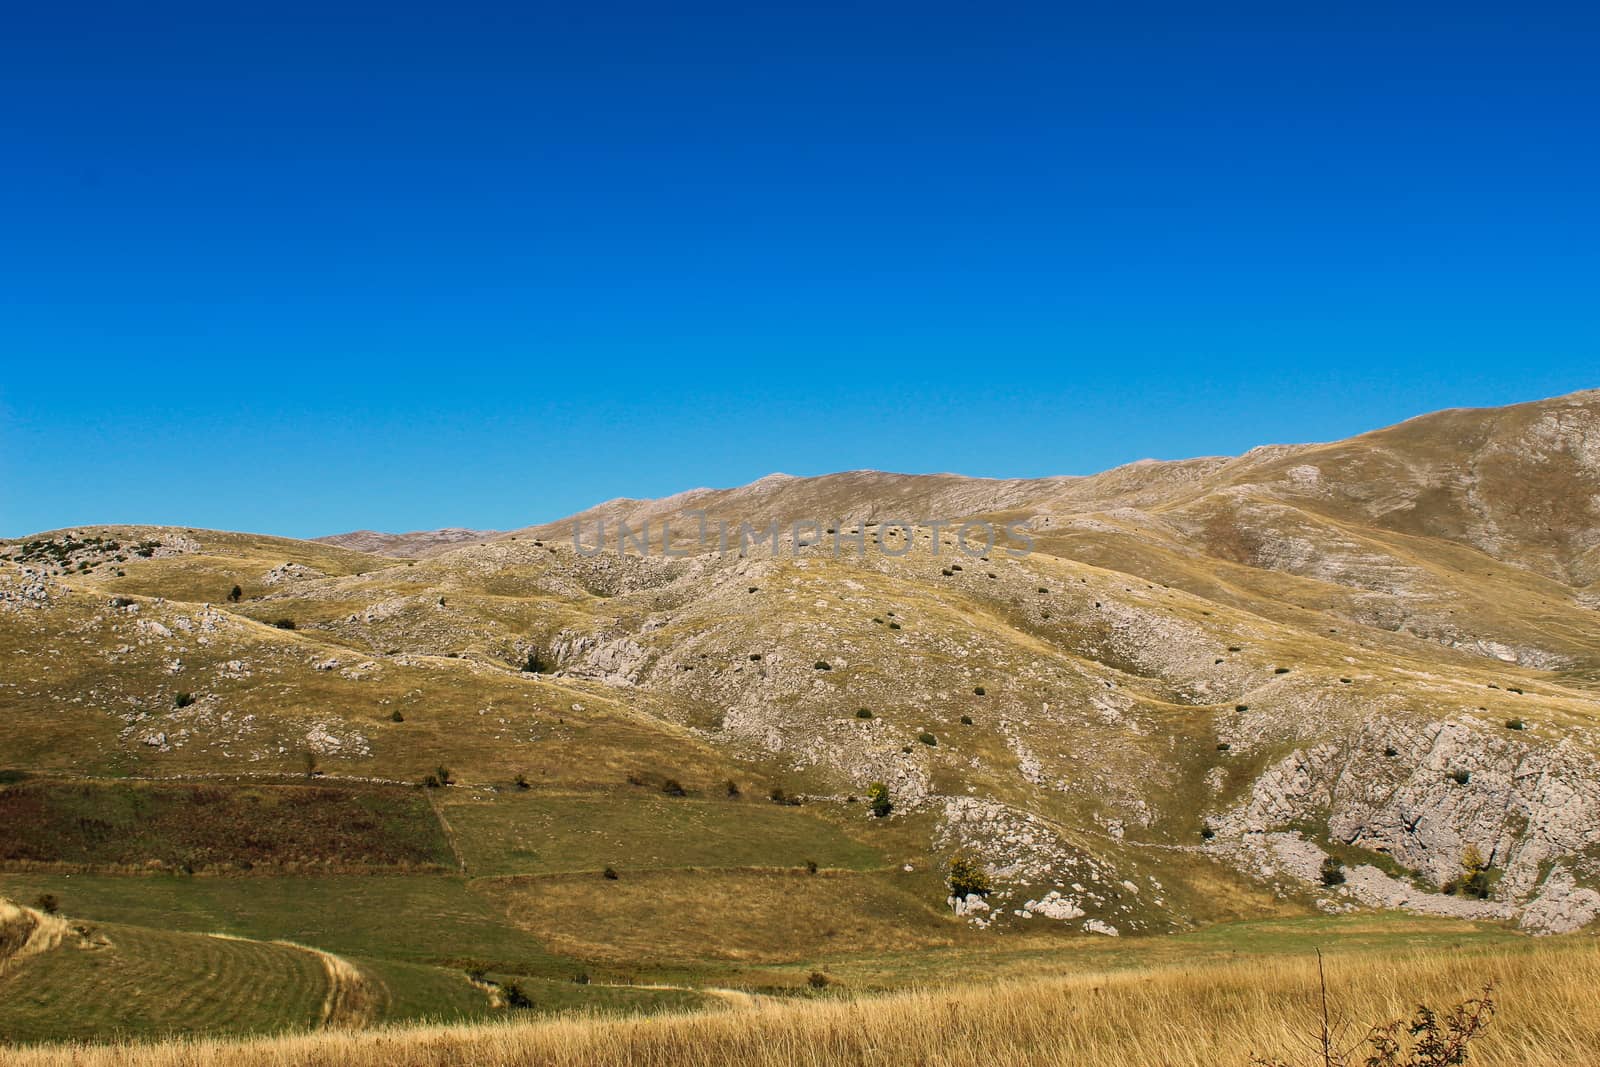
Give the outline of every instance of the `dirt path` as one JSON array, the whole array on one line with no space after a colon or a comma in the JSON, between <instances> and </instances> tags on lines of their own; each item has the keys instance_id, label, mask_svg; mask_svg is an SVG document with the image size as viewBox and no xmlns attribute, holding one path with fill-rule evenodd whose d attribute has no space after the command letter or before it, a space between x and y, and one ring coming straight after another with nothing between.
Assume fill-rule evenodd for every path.
<instances>
[{"instance_id":1,"label":"dirt path","mask_svg":"<svg viewBox=\"0 0 1600 1067\"><path fill-rule=\"evenodd\" d=\"M4 975L9 967L26 958L46 952L58 946L70 931L68 923L63 919L0 898L0 975Z\"/></svg>"},{"instance_id":2,"label":"dirt path","mask_svg":"<svg viewBox=\"0 0 1600 1067\"><path fill-rule=\"evenodd\" d=\"M347 960L322 950L286 941L278 941L273 943L315 955L322 964L328 980L328 990L323 1001L321 1026L325 1029L364 1029L374 1021L377 1008L377 993L363 973Z\"/></svg>"},{"instance_id":3,"label":"dirt path","mask_svg":"<svg viewBox=\"0 0 1600 1067\"><path fill-rule=\"evenodd\" d=\"M434 795L434 790L425 788L423 792L442 830L453 855L462 874L467 874L467 867L464 856L460 849L455 833L444 814Z\"/></svg>"},{"instance_id":4,"label":"dirt path","mask_svg":"<svg viewBox=\"0 0 1600 1067\"><path fill-rule=\"evenodd\" d=\"M732 1006L745 1009L754 1008L760 1005L764 998L741 990L719 987L699 987L658 983L595 983L611 988L651 990L674 990L701 994L721 1000Z\"/></svg>"}]
</instances>

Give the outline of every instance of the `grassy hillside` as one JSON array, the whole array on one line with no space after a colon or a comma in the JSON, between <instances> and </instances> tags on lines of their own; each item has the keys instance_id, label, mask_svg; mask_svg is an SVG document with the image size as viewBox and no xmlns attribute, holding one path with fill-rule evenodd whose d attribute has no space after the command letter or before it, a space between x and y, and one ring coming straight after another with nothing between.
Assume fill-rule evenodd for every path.
<instances>
[{"instance_id":1,"label":"grassy hillside","mask_svg":"<svg viewBox=\"0 0 1600 1067\"><path fill-rule=\"evenodd\" d=\"M1533 508L1521 486L1594 496L1585 426L1600 422L1600 398L1583 395L1496 413L1453 413L1334 445L1260 449L1239 458L1135 465L1086 479L995 481L861 472L604 506L589 517L659 522L692 506L729 520L832 523L743 553L585 555L555 526L480 540L452 535L423 558L393 558L322 543L180 528L113 527L57 531L0 547L0 893L26 903L51 894L73 922L176 937L222 934L341 958L366 977L363 1019L501 1017L508 983L535 990L533 1009L662 1010L736 995L810 996L813 972L855 993L992 973L1035 976L1090 960L1171 961L1164 949L1228 929L1263 952L1262 923L1355 921L1387 908L1452 918L1473 945L1520 946L1521 933L1580 932L1600 919L1600 636L1588 574L1595 524L1571 509ZM64 1035L150 1029L158 1011L75 1020L69 1000L40 992L30 1020L0 1038ZM1024 523L1029 532L971 552L940 518ZM945 877L958 856L982 871L991 891L952 903ZM290 1005L265 1001L246 1030L309 1026ZM835 551L832 535L856 536L865 552ZM876 783L888 792L879 814L866 801Z\"/></svg>"}]
</instances>

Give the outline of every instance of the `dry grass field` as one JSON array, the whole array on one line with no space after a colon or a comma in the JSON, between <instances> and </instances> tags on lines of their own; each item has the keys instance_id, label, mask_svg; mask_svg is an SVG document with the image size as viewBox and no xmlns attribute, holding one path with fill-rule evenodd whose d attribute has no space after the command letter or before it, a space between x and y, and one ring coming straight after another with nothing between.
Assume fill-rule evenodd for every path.
<instances>
[{"instance_id":1,"label":"dry grass field","mask_svg":"<svg viewBox=\"0 0 1600 1067\"><path fill-rule=\"evenodd\" d=\"M926 989L872 998L842 999L823 994L809 1001L731 1000L728 1010L624 1019L568 1017L550 1021L318 1034L236 1042L199 1040L123 1046L55 1046L0 1056L7 1067L185 1067L223 1062L240 1067L442 1067L463 1064L536 1064L545 1067L733 1067L830 1067L841 1064L967 1067L978 1063L1064 1067L1215 1067L1248 1064L1255 1055L1308 1064L1319 1018L1316 960L1302 955L1198 967L1182 966ZM1485 1035L1472 1045L1471 1063L1485 1067L1579 1067L1600 1062L1600 945L1591 937L1532 944L1518 951L1437 950L1393 956L1331 954L1327 960L1329 992L1345 1045L1357 1043L1369 1025L1409 1016L1420 1003L1443 1010L1491 984L1498 1009Z\"/></svg>"}]
</instances>

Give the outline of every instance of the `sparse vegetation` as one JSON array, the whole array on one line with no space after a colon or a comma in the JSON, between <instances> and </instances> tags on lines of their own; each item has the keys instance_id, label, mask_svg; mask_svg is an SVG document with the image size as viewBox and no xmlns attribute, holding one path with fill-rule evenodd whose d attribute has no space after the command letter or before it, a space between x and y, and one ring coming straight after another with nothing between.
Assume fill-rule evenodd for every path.
<instances>
[{"instance_id":1,"label":"sparse vegetation","mask_svg":"<svg viewBox=\"0 0 1600 1067\"><path fill-rule=\"evenodd\" d=\"M178 692L174 698L174 705L178 708L185 708L193 705L196 701L195 697L189 692Z\"/></svg>"}]
</instances>

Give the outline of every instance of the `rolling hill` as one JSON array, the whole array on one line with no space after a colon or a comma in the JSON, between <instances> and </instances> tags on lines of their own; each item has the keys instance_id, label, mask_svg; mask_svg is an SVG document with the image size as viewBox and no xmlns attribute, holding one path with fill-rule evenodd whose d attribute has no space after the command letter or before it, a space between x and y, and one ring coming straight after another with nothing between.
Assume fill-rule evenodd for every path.
<instances>
[{"instance_id":1,"label":"rolling hill","mask_svg":"<svg viewBox=\"0 0 1600 1067\"><path fill-rule=\"evenodd\" d=\"M49 531L0 546L0 894L26 904L42 894L143 957L260 952L306 972L305 995L249 1029L315 1025L312 946L371 976L372 1019L484 1013L513 981L541 1006L692 1006L721 988L787 994L821 981L874 990L979 966L999 969L1234 924L1339 921L1342 914L1394 908L1436 917L1443 928L1555 933L1593 928L1600 899L1600 391L1506 408L1440 412L1335 444L1267 446L1238 457L1138 463L1092 476L1009 481L862 471L607 503L569 519L508 532L356 533L311 542L199 529L112 526ZM957 854L983 867L993 891L947 899L946 870ZM0 984L38 978L56 949L18 962ZM84 1035L49 1023L36 1009L12 1036ZM650 552L616 550L621 525L650 531ZM874 782L887 788L887 815L867 803ZM204 939L160 950L155 937Z\"/></svg>"}]
</instances>

